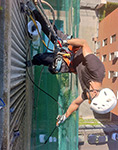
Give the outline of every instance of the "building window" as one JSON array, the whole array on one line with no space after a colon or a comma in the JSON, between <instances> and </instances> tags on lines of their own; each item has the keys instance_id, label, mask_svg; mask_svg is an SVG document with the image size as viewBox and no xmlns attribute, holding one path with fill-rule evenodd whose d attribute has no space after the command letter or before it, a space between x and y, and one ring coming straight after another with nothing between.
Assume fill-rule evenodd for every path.
<instances>
[{"instance_id":1,"label":"building window","mask_svg":"<svg viewBox=\"0 0 118 150\"><path fill-rule=\"evenodd\" d=\"M116 95L117 97L118 100L118 90Z\"/></svg>"},{"instance_id":2,"label":"building window","mask_svg":"<svg viewBox=\"0 0 118 150\"><path fill-rule=\"evenodd\" d=\"M100 41L96 43L96 49L100 49L101 43Z\"/></svg>"},{"instance_id":3,"label":"building window","mask_svg":"<svg viewBox=\"0 0 118 150\"><path fill-rule=\"evenodd\" d=\"M118 78L118 72L116 71L109 71L108 73L108 77L109 79L112 78Z\"/></svg>"},{"instance_id":4,"label":"building window","mask_svg":"<svg viewBox=\"0 0 118 150\"><path fill-rule=\"evenodd\" d=\"M107 39L108 38L104 39L102 45L103 47L107 45Z\"/></svg>"},{"instance_id":5,"label":"building window","mask_svg":"<svg viewBox=\"0 0 118 150\"><path fill-rule=\"evenodd\" d=\"M110 38L110 42L111 44L116 41L116 34L112 35Z\"/></svg>"},{"instance_id":6,"label":"building window","mask_svg":"<svg viewBox=\"0 0 118 150\"><path fill-rule=\"evenodd\" d=\"M108 74L108 78L110 78L108 79L113 78L114 74L114 71L109 71Z\"/></svg>"},{"instance_id":7,"label":"building window","mask_svg":"<svg viewBox=\"0 0 118 150\"><path fill-rule=\"evenodd\" d=\"M113 77L117 78L118 76L118 72L114 72Z\"/></svg>"},{"instance_id":8,"label":"building window","mask_svg":"<svg viewBox=\"0 0 118 150\"><path fill-rule=\"evenodd\" d=\"M105 55L102 56L102 62L105 62L107 57L106 53Z\"/></svg>"},{"instance_id":9,"label":"building window","mask_svg":"<svg viewBox=\"0 0 118 150\"><path fill-rule=\"evenodd\" d=\"M114 53L115 52L109 54L109 61L113 60L114 58Z\"/></svg>"},{"instance_id":10,"label":"building window","mask_svg":"<svg viewBox=\"0 0 118 150\"><path fill-rule=\"evenodd\" d=\"M116 51L109 54L109 61L111 61L117 58L118 58L118 51Z\"/></svg>"},{"instance_id":11,"label":"building window","mask_svg":"<svg viewBox=\"0 0 118 150\"><path fill-rule=\"evenodd\" d=\"M118 58L118 51L115 51L114 54L114 59L117 58Z\"/></svg>"}]
</instances>

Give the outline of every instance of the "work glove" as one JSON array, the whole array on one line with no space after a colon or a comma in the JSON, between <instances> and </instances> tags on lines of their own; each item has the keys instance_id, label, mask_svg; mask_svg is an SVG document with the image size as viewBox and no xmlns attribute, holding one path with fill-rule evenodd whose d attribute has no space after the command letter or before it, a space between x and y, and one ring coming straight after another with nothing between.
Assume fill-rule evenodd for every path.
<instances>
[{"instance_id":1,"label":"work glove","mask_svg":"<svg viewBox=\"0 0 118 150\"><path fill-rule=\"evenodd\" d=\"M66 114L62 115L58 115L56 119L57 119L56 125L58 126L63 123L64 123L64 121L68 118L64 115Z\"/></svg>"}]
</instances>

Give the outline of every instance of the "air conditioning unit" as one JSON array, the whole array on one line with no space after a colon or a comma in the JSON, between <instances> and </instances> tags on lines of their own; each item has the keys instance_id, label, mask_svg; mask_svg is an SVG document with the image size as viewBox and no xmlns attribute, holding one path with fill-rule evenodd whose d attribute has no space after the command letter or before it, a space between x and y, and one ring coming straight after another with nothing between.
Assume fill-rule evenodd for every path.
<instances>
[{"instance_id":1,"label":"air conditioning unit","mask_svg":"<svg viewBox=\"0 0 118 150\"><path fill-rule=\"evenodd\" d=\"M114 58L118 58L118 51L117 51L115 52L114 53Z\"/></svg>"},{"instance_id":2,"label":"air conditioning unit","mask_svg":"<svg viewBox=\"0 0 118 150\"><path fill-rule=\"evenodd\" d=\"M118 77L118 72L114 72L113 75L113 77Z\"/></svg>"}]
</instances>

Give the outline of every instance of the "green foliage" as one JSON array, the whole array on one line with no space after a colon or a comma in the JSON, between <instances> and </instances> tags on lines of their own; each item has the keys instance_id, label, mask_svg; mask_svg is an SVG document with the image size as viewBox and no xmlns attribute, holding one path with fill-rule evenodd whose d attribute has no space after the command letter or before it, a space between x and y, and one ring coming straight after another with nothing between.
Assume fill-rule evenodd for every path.
<instances>
[{"instance_id":1,"label":"green foliage","mask_svg":"<svg viewBox=\"0 0 118 150\"><path fill-rule=\"evenodd\" d=\"M99 21L101 21L108 15L117 8L118 8L118 3L108 2L107 3L107 4L102 7L99 11L99 16L100 14Z\"/></svg>"},{"instance_id":2,"label":"green foliage","mask_svg":"<svg viewBox=\"0 0 118 150\"><path fill-rule=\"evenodd\" d=\"M100 125L102 123L98 122L98 120L94 119L87 119L79 118L79 126L84 125Z\"/></svg>"},{"instance_id":3,"label":"green foliage","mask_svg":"<svg viewBox=\"0 0 118 150\"><path fill-rule=\"evenodd\" d=\"M105 7L106 6L102 7L103 8L99 10L99 16L100 14L99 21L100 21L104 19L105 17L106 9L105 11Z\"/></svg>"},{"instance_id":4,"label":"green foliage","mask_svg":"<svg viewBox=\"0 0 118 150\"><path fill-rule=\"evenodd\" d=\"M4 10L3 9L0 5L0 10Z\"/></svg>"},{"instance_id":5,"label":"green foliage","mask_svg":"<svg viewBox=\"0 0 118 150\"><path fill-rule=\"evenodd\" d=\"M106 15L105 13L106 16L116 9L117 7L118 9L118 3L113 3L107 2L106 9Z\"/></svg>"},{"instance_id":6,"label":"green foliage","mask_svg":"<svg viewBox=\"0 0 118 150\"><path fill-rule=\"evenodd\" d=\"M61 83L60 87L63 88L64 87L68 87L69 85L69 74L67 73L63 73L65 74L59 74L57 75L57 79L60 80L60 75L61 77Z\"/></svg>"}]
</instances>

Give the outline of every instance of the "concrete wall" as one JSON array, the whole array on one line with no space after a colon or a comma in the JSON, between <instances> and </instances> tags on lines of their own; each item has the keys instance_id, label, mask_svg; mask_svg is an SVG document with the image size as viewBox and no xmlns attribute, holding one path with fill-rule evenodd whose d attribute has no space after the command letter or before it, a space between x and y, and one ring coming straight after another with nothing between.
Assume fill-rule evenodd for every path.
<instances>
[{"instance_id":1,"label":"concrete wall","mask_svg":"<svg viewBox=\"0 0 118 150\"><path fill-rule=\"evenodd\" d=\"M82 39L86 39L89 45L93 52L94 52L96 47L95 48L95 43L93 39L98 36L98 28L99 22L97 14L95 8L100 2L101 1L93 0L89 0L91 1L86 0L82 0L81 2L80 0L80 23L79 28L80 26L79 34L79 38ZM85 102L80 105L79 112L79 117L88 118L94 118L94 114L92 110L91 112L87 99ZM79 84L80 93L82 92L81 89L80 85Z\"/></svg>"},{"instance_id":2,"label":"concrete wall","mask_svg":"<svg viewBox=\"0 0 118 150\"><path fill-rule=\"evenodd\" d=\"M95 48L95 44L93 40L95 36L96 37L97 37L98 25L98 18L95 10L85 9L80 9L80 27L79 34L79 38L84 39L86 39L90 47L94 52Z\"/></svg>"},{"instance_id":3,"label":"concrete wall","mask_svg":"<svg viewBox=\"0 0 118 150\"><path fill-rule=\"evenodd\" d=\"M96 10L108 2L118 2L117 0L89 0L91 1L85 0L81 0L80 3L80 23L79 38L81 38L86 39L90 47L93 51L94 52L96 52L96 41L95 43L94 38L98 37L99 27L98 10ZM79 109L79 116L85 118L92 118L96 117L100 118L101 116L94 113L92 112L94 111L91 111L89 106L88 101L84 101L86 102L82 103ZM107 117L108 119L109 115L110 114L105 115L107 116L102 116L103 117ZM109 33L109 29L108 31L105 33ZM114 27L113 28L114 30ZM112 31L112 28L111 29ZM81 93L81 90L80 91Z\"/></svg>"},{"instance_id":4,"label":"concrete wall","mask_svg":"<svg viewBox=\"0 0 118 150\"><path fill-rule=\"evenodd\" d=\"M94 52L96 52L96 45L94 41L93 42L93 38L99 37L98 36L99 28L98 11L97 12L96 8L99 8L104 4L108 2L117 2L118 4L118 0L89 0L91 1L85 0L81 0L80 5L80 23L79 38L81 38L86 39L90 47L93 51ZM89 105L87 101L83 102L85 103L82 103L79 109L79 115L80 117L89 118L94 118L96 115L99 119L100 117L100 115L97 115L92 112L89 107ZM111 29L115 29L114 27L112 28L110 26L110 30L108 30L106 29L106 28L105 25L103 30L105 29L107 30L106 33L106 34L111 33L108 31L114 31ZM107 85L108 84L107 80L106 83L103 85ZM115 90L117 88L116 84L115 86ZM107 119L109 116L109 114L107 114ZM107 47L106 50L108 50ZM106 65L109 66L109 65L110 64ZM112 84L108 85L111 86L111 85ZM100 32L103 33L105 32Z\"/></svg>"}]
</instances>

